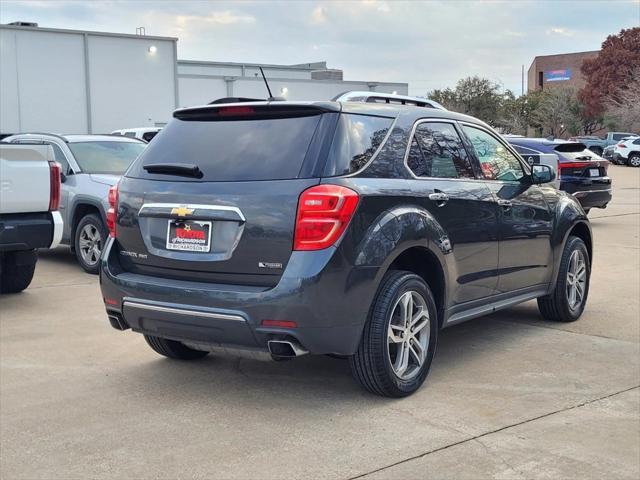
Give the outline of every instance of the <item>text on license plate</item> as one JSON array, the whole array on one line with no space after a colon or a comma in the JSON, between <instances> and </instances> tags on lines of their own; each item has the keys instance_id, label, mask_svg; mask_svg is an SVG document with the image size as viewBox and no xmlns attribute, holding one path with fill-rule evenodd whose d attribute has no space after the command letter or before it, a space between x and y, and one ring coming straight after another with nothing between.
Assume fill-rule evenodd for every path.
<instances>
[{"instance_id":1,"label":"text on license plate","mask_svg":"<svg viewBox=\"0 0 640 480\"><path fill-rule=\"evenodd\" d=\"M589 176L592 177L596 177L600 176L599 169L595 168L591 168L593 169L589 169Z\"/></svg>"},{"instance_id":2,"label":"text on license plate","mask_svg":"<svg viewBox=\"0 0 640 480\"><path fill-rule=\"evenodd\" d=\"M208 221L182 220L168 220L168 226L166 248L169 250L175 250L195 252L209 252L211 248L211 244L212 222Z\"/></svg>"}]
</instances>

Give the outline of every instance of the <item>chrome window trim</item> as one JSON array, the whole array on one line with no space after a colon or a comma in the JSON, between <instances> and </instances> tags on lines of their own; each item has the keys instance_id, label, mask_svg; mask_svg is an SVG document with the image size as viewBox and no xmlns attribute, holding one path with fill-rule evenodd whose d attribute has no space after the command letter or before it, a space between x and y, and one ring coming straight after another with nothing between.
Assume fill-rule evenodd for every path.
<instances>
[{"instance_id":1,"label":"chrome window trim","mask_svg":"<svg viewBox=\"0 0 640 480\"><path fill-rule=\"evenodd\" d=\"M356 171L345 175L340 175L324 177L321 178L347 178L352 177L358 175L368 168L373 161L375 160L382 149L386 144L398 121L399 114L393 120L391 124L385 137L372 156L363 167ZM386 117L377 117L380 118L388 118Z\"/></svg>"},{"instance_id":2,"label":"chrome window trim","mask_svg":"<svg viewBox=\"0 0 640 480\"><path fill-rule=\"evenodd\" d=\"M241 316L237 315L208 312L183 308L169 307L125 300L123 303L123 309L128 306L140 309L168 313L172 313L189 316L195 316L220 320L224 320L246 322L246 319Z\"/></svg>"},{"instance_id":3,"label":"chrome window trim","mask_svg":"<svg viewBox=\"0 0 640 480\"><path fill-rule=\"evenodd\" d=\"M485 180L477 177L471 178L455 178L443 177L417 176L408 165L408 159L411 146L417 127L423 123L447 123L453 125L455 129L457 121L451 119L435 118L429 118L427 119L421 119L415 122L410 133L409 140L405 152L403 164L406 169L413 179L422 180L454 181L485 181ZM464 143L462 138L456 129L461 141Z\"/></svg>"}]
</instances>

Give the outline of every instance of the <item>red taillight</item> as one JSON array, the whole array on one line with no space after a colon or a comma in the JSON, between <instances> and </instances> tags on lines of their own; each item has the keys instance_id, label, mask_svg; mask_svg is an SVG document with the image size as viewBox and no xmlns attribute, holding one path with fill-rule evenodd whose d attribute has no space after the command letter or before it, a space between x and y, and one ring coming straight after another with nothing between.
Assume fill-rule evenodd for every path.
<instances>
[{"instance_id":1,"label":"red taillight","mask_svg":"<svg viewBox=\"0 0 640 480\"><path fill-rule=\"evenodd\" d=\"M59 164L50 160L49 164L50 174L50 198L48 210L50 211L54 211L58 210L60 202L61 190L61 168Z\"/></svg>"},{"instance_id":2,"label":"red taillight","mask_svg":"<svg viewBox=\"0 0 640 480\"><path fill-rule=\"evenodd\" d=\"M616 146L619 148L627 148L627 146L623 143L621 143Z\"/></svg>"},{"instance_id":3,"label":"red taillight","mask_svg":"<svg viewBox=\"0 0 640 480\"><path fill-rule=\"evenodd\" d=\"M298 324L294 321L280 320L262 320L261 322L261 326L266 327L292 328L296 328Z\"/></svg>"},{"instance_id":4,"label":"red taillight","mask_svg":"<svg viewBox=\"0 0 640 480\"><path fill-rule=\"evenodd\" d=\"M561 162L559 166L560 166L561 171L563 169L576 169L583 168L591 166L596 166L597 168L598 164L597 163L587 162Z\"/></svg>"},{"instance_id":5,"label":"red taillight","mask_svg":"<svg viewBox=\"0 0 640 480\"><path fill-rule=\"evenodd\" d=\"M355 211L359 200L358 193L348 188L335 185L317 185L304 191L299 198L293 250L318 250L326 248L334 244L340 237L345 230Z\"/></svg>"},{"instance_id":6,"label":"red taillight","mask_svg":"<svg viewBox=\"0 0 640 480\"><path fill-rule=\"evenodd\" d=\"M111 237L116 237L116 225L118 202L118 186L117 184L109 188L108 198L109 204L109 208L106 215L107 226Z\"/></svg>"}]
</instances>

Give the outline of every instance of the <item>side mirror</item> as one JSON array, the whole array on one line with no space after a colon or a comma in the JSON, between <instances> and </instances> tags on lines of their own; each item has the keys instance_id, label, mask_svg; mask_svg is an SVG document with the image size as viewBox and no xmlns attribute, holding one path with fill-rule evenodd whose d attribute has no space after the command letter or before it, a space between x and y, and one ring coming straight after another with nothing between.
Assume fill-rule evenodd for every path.
<instances>
[{"instance_id":1,"label":"side mirror","mask_svg":"<svg viewBox=\"0 0 640 480\"><path fill-rule=\"evenodd\" d=\"M541 184L553 182L555 180L556 176L555 170L549 165L544 165L538 164L532 166L532 183L537 184Z\"/></svg>"}]
</instances>

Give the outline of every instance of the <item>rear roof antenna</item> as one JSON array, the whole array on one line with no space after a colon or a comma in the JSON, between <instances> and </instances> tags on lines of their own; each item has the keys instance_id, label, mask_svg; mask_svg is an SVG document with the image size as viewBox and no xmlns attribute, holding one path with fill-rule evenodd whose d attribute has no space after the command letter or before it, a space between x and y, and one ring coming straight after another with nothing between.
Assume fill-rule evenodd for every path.
<instances>
[{"instance_id":1,"label":"rear roof antenna","mask_svg":"<svg viewBox=\"0 0 640 480\"><path fill-rule=\"evenodd\" d=\"M268 101L282 101L285 99L280 97L275 97L273 96L271 91L267 80L262 67L258 67L260 71L266 87L269 95Z\"/></svg>"},{"instance_id":2,"label":"rear roof antenna","mask_svg":"<svg viewBox=\"0 0 640 480\"><path fill-rule=\"evenodd\" d=\"M272 93L271 91L267 80L262 67L259 67L259 69L261 73L263 79L269 95L269 99L270 101L273 97Z\"/></svg>"}]
</instances>

